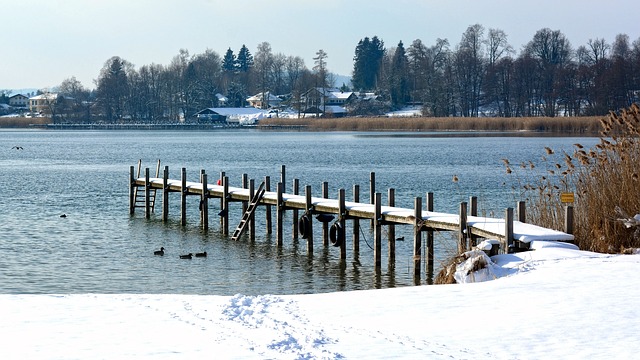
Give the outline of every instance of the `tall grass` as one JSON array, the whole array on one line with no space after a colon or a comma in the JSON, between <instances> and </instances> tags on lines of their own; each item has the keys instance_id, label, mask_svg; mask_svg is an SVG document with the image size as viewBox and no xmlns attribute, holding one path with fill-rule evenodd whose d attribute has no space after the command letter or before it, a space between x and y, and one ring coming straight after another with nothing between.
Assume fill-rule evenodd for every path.
<instances>
[{"instance_id":1,"label":"tall grass","mask_svg":"<svg viewBox=\"0 0 640 360\"><path fill-rule=\"evenodd\" d=\"M31 124L50 124L51 122L50 118L40 117L33 118L19 117L0 117L0 128L27 128Z\"/></svg>"},{"instance_id":2,"label":"tall grass","mask_svg":"<svg viewBox=\"0 0 640 360\"><path fill-rule=\"evenodd\" d=\"M281 126L304 125L308 130L317 131L440 131L529 131L552 132L597 135L599 128L599 117L533 117L511 118L471 118L449 117L440 118L422 117L372 117L368 118L360 117L349 117L347 118L298 119L273 118L260 120L260 125L267 126Z\"/></svg>"},{"instance_id":3,"label":"tall grass","mask_svg":"<svg viewBox=\"0 0 640 360\"><path fill-rule=\"evenodd\" d=\"M611 112L607 117L600 119L601 130L599 143L593 148L587 149L580 144L574 144L573 152L556 154L553 149L546 147L541 166L537 166L532 162L515 165L504 159L506 172L512 176L513 188L520 198L525 198L528 203L528 221L546 227L561 229L564 222L564 205L560 201L560 191L575 191L574 218L574 230L577 244L581 249L607 253L622 252L626 249L640 247L640 227L626 227L622 220L640 212L640 109L636 104L618 114Z\"/></svg>"}]
</instances>

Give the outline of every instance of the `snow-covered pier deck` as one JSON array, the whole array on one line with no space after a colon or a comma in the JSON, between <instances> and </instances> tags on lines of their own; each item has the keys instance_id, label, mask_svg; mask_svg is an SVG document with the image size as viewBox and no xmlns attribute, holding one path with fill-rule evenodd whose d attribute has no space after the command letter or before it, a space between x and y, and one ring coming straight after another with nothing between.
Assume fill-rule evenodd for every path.
<instances>
[{"instance_id":1,"label":"snow-covered pier deck","mask_svg":"<svg viewBox=\"0 0 640 360\"><path fill-rule=\"evenodd\" d=\"M359 251L359 220L370 221L374 230L374 254L376 267L381 265L382 237L381 226L387 226L389 258L395 257L395 225L413 225L415 273L419 276L422 247L422 233L426 233L427 267L433 266L433 231L448 231L457 232L459 252L475 246L478 238L499 240L502 252L509 252L527 248L531 240L573 241L570 218L564 232L545 228L524 222L524 206L520 206L515 220L513 208L506 209L504 218L479 217L472 197L470 210L465 202L460 204L460 214L450 214L433 211L433 193L427 193L426 209L422 209L422 197L415 198L414 209L394 207L394 190L389 188L388 205L382 205L380 192L375 192L375 176L372 172L371 203L359 202L359 187L355 185L353 191L354 201L346 201L344 189L339 189L338 199L330 199L324 183L322 197L311 196L311 186L305 186L304 195L299 193L297 178L293 184L293 193L284 192L285 166L281 171L281 181L276 185L277 191L270 191L270 180L267 176L256 192L254 179L249 181L244 174L242 187L231 187L227 176L222 172L214 184L209 184L205 170L200 171L200 182L186 181L186 169L182 168L181 180L168 179L168 166L161 177L159 162L155 177L150 177L148 167L141 177L139 163L137 175L132 165L130 169L130 213L134 214L136 207L144 207L147 218L154 209L157 190L162 192L162 219L166 221L168 217L169 192L181 193L182 224L186 224L186 197L192 195L199 196L200 219L204 229L208 229L209 218L208 211L210 199L220 199L220 217L222 233L229 236L229 203L242 202L243 219L231 238L237 240L247 226L249 230L249 236L253 239L255 235L255 207L265 206L267 232L271 234L271 207L275 208L277 244L282 246L284 229L284 212L293 211L292 237L306 239L308 252L313 253L313 215L322 225L323 245L331 244L341 249L341 258L346 258L346 220L353 221L352 250Z\"/></svg>"}]
</instances>

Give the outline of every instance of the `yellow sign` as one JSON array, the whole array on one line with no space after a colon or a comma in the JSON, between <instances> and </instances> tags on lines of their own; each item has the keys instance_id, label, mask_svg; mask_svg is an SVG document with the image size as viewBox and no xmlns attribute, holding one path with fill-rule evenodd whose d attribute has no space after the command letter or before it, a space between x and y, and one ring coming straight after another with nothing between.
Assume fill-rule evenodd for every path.
<instances>
[{"instance_id":1,"label":"yellow sign","mask_svg":"<svg viewBox=\"0 0 640 360\"><path fill-rule=\"evenodd\" d=\"M563 203L574 203L574 193L572 192L564 192L560 194L560 201Z\"/></svg>"}]
</instances>

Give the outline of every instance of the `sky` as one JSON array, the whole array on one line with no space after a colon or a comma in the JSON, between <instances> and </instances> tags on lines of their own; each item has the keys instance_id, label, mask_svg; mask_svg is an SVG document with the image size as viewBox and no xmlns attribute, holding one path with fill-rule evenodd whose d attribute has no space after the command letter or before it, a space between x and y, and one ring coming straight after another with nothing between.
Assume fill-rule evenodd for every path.
<instances>
[{"instance_id":1,"label":"sky","mask_svg":"<svg viewBox=\"0 0 640 360\"><path fill-rule=\"evenodd\" d=\"M271 44L272 52L303 57L308 68L312 68L314 54L321 49L328 53L327 64L330 72L349 76L353 68L353 58L356 45L363 38L377 36L384 41L386 47L394 47L402 40L406 48L417 38L429 47L439 38L448 39L452 47L458 43L467 27L476 24L505 31L512 46L517 50L531 40L536 31L546 28L563 32L574 47L586 44L589 39L602 38L611 43L619 33L627 34L632 42L640 37L637 15L640 11L640 2L632 0L537 0L533 1L491 0L465 0L453 1L431 0L347 0L302 1L298 0L184 0L32 0L28 1L4 1L0 9L3 44L0 51L0 89L49 88L59 85L63 80L74 77L88 88L94 88L94 81L107 60L113 56L119 56L138 67L152 63L166 65L184 48L194 55L210 49L223 56L229 47L236 53L244 43L254 55L258 44L266 41Z\"/></svg>"},{"instance_id":2,"label":"sky","mask_svg":"<svg viewBox=\"0 0 640 360\"><path fill-rule=\"evenodd\" d=\"M459 284L409 287L374 290L298 295L265 294L256 296L237 294L232 296L151 294L50 294L46 295L0 294L0 359L23 359L377 359L635 359L640 351L639 333L640 315L637 300L640 296L640 255L609 255L586 252L549 242L533 241L533 251L491 257L488 268L466 275L470 260L459 266L456 272ZM476 251L470 259L488 259L482 252Z\"/></svg>"}]
</instances>

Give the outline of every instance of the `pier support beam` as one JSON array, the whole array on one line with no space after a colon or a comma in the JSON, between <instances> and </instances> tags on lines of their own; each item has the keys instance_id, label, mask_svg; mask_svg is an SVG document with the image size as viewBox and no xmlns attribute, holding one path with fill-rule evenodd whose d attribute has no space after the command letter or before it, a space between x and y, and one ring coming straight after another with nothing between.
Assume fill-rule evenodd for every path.
<instances>
[{"instance_id":1,"label":"pier support beam","mask_svg":"<svg viewBox=\"0 0 640 360\"><path fill-rule=\"evenodd\" d=\"M472 216L478 216L478 200L476 196L471 196L469 200L470 207L469 210L469 215ZM477 245L477 241L478 237L477 236L472 234L468 234L467 238L468 238L469 242L467 250L469 250Z\"/></svg>"},{"instance_id":2,"label":"pier support beam","mask_svg":"<svg viewBox=\"0 0 640 360\"><path fill-rule=\"evenodd\" d=\"M309 227L307 237L307 251L308 255L313 255L313 223L311 215L313 210L312 199L311 186L307 185L305 188L305 194L306 210L305 215L309 216L310 220L308 223Z\"/></svg>"},{"instance_id":3,"label":"pier support beam","mask_svg":"<svg viewBox=\"0 0 640 360\"><path fill-rule=\"evenodd\" d=\"M186 225L186 217L187 211L186 204L187 190L186 185L187 181L186 174L186 168L183 167L181 170L181 225L184 226Z\"/></svg>"},{"instance_id":4,"label":"pier support beam","mask_svg":"<svg viewBox=\"0 0 640 360\"><path fill-rule=\"evenodd\" d=\"M396 247L395 228L395 224L389 224L387 229L388 237L388 247L389 255L388 253L389 262L391 263L395 262ZM388 188L388 206L395 207L395 188Z\"/></svg>"},{"instance_id":5,"label":"pier support beam","mask_svg":"<svg viewBox=\"0 0 640 360\"><path fill-rule=\"evenodd\" d=\"M149 168L145 168L145 198L145 218L148 219L150 218L151 209L150 200L150 193Z\"/></svg>"},{"instance_id":6,"label":"pier support beam","mask_svg":"<svg viewBox=\"0 0 640 360\"><path fill-rule=\"evenodd\" d=\"M513 234L513 227L514 213L513 208L510 207L505 210L505 244L506 246L505 253L509 253L513 252L514 239Z\"/></svg>"},{"instance_id":7,"label":"pier support beam","mask_svg":"<svg viewBox=\"0 0 640 360\"><path fill-rule=\"evenodd\" d=\"M221 210L223 222L222 231L223 235L228 236L229 234L229 177L225 176L223 179L223 189L222 208Z\"/></svg>"},{"instance_id":8,"label":"pier support beam","mask_svg":"<svg viewBox=\"0 0 640 360\"><path fill-rule=\"evenodd\" d=\"M325 247L329 245L329 222L322 222L322 232L323 246L326 246ZM328 182L323 182L322 185L322 198L327 199L329 198L328 189Z\"/></svg>"},{"instance_id":9,"label":"pier support beam","mask_svg":"<svg viewBox=\"0 0 640 360\"><path fill-rule=\"evenodd\" d=\"M224 199L222 196L220 199L220 210L219 214L220 220L220 228L224 228L224 218L223 214L224 204ZM216 184L222 186L226 175L224 171L220 171L220 176Z\"/></svg>"},{"instance_id":10,"label":"pier support beam","mask_svg":"<svg viewBox=\"0 0 640 360\"><path fill-rule=\"evenodd\" d=\"M433 281L434 269L434 232L431 228L426 231L426 262L425 266L426 270L427 281ZM426 207L428 212L434 212L434 193L429 191L426 195Z\"/></svg>"},{"instance_id":11,"label":"pier support beam","mask_svg":"<svg viewBox=\"0 0 640 360\"><path fill-rule=\"evenodd\" d=\"M265 209L266 232L268 234L272 234L272 218L271 205L267 205L266 204ZM265 191L270 193L271 189L270 180L270 176L265 176Z\"/></svg>"},{"instance_id":12,"label":"pier support beam","mask_svg":"<svg viewBox=\"0 0 640 360\"><path fill-rule=\"evenodd\" d=\"M344 230L341 230L346 233L346 229L345 218L346 214L345 197L345 189L339 189L338 200L339 206L338 212L339 212L338 216L338 220L340 224L340 228ZM341 242L340 247L340 256L341 260L346 260L346 235L344 241Z\"/></svg>"},{"instance_id":13,"label":"pier support beam","mask_svg":"<svg viewBox=\"0 0 640 360\"><path fill-rule=\"evenodd\" d=\"M284 226L283 228L284 220L284 216L285 208L283 198L283 194L284 184L280 182L277 185L277 219L276 223L277 241L277 246L280 247L283 245L283 240Z\"/></svg>"},{"instance_id":14,"label":"pier support beam","mask_svg":"<svg viewBox=\"0 0 640 360\"><path fill-rule=\"evenodd\" d=\"M370 187L370 204L375 204L375 195L376 191L375 178L375 172L370 172L370 181L369 179ZM375 223L373 218L371 221L371 226L373 227Z\"/></svg>"},{"instance_id":15,"label":"pier support beam","mask_svg":"<svg viewBox=\"0 0 640 360\"><path fill-rule=\"evenodd\" d=\"M467 237L467 202L460 202L459 219L458 242L458 254L465 252L467 247L466 241Z\"/></svg>"},{"instance_id":16,"label":"pier support beam","mask_svg":"<svg viewBox=\"0 0 640 360\"><path fill-rule=\"evenodd\" d=\"M209 219L208 212L208 188L207 175L205 170L201 170L201 184L202 188L201 201L201 218L202 226L203 230L208 230L209 224L208 217Z\"/></svg>"},{"instance_id":17,"label":"pier support beam","mask_svg":"<svg viewBox=\"0 0 640 360\"><path fill-rule=\"evenodd\" d=\"M169 172L169 167L165 165L163 173L163 191L162 214L162 219L163 223L168 221L169 206L169 188L168 184Z\"/></svg>"},{"instance_id":18,"label":"pier support beam","mask_svg":"<svg viewBox=\"0 0 640 360\"><path fill-rule=\"evenodd\" d=\"M525 223L526 221L526 202L524 201L518 201L517 206L517 217L519 222Z\"/></svg>"},{"instance_id":19,"label":"pier support beam","mask_svg":"<svg viewBox=\"0 0 640 360\"><path fill-rule=\"evenodd\" d=\"M565 233L569 234L573 234L574 232L574 207L568 204L565 208L564 230Z\"/></svg>"},{"instance_id":20,"label":"pier support beam","mask_svg":"<svg viewBox=\"0 0 640 360\"><path fill-rule=\"evenodd\" d=\"M422 197L416 197L414 201L414 239L413 252L414 284L420 284L421 263L422 243L421 237L422 231Z\"/></svg>"},{"instance_id":21,"label":"pier support beam","mask_svg":"<svg viewBox=\"0 0 640 360\"><path fill-rule=\"evenodd\" d=\"M359 218L355 217L353 219L353 233L352 237L354 256L358 256L359 252L360 224ZM353 201L357 203L360 201L360 185L353 185Z\"/></svg>"},{"instance_id":22,"label":"pier support beam","mask_svg":"<svg viewBox=\"0 0 640 360\"><path fill-rule=\"evenodd\" d=\"M299 210L297 209L293 209L292 212L292 240L297 240L298 238L298 222ZM297 178L293 180L293 194L295 195L299 195L299 178L298 180Z\"/></svg>"},{"instance_id":23,"label":"pier support beam","mask_svg":"<svg viewBox=\"0 0 640 360\"><path fill-rule=\"evenodd\" d=\"M129 192L129 207L130 213L131 215L135 213L135 191L136 187L135 180L134 166L130 166L130 174L129 179L130 177Z\"/></svg>"},{"instance_id":24,"label":"pier support beam","mask_svg":"<svg viewBox=\"0 0 640 360\"><path fill-rule=\"evenodd\" d=\"M382 236L381 232L382 228L381 223L381 205L381 193L375 193L373 198L374 200L374 217L373 221L374 227L374 257L375 269L380 270L381 266L381 242Z\"/></svg>"},{"instance_id":25,"label":"pier support beam","mask_svg":"<svg viewBox=\"0 0 640 360\"><path fill-rule=\"evenodd\" d=\"M255 225L255 213L256 212L252 213L249 219L248 226L249 224L249 237L251 242L255 241L255 236L256 232ZM249 199L253 199L255 195L255 180L250 178L249 183Z\"/></svg>"}]
</instances>

